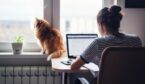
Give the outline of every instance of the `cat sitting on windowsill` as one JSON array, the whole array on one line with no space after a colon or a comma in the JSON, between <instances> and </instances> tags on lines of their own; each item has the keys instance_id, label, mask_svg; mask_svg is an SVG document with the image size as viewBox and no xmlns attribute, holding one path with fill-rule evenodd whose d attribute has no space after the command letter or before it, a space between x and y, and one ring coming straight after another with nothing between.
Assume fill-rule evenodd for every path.
<instances>
[{"instance_id":1,"label":"cat sitting on windowsill","mask_svg":"<svg viewBox=\"0 0 145 84\"><path fill-rule=\"evenodd\" d=\"M52 28L49 22L45 20L41 19L35 18L34 27L34 32L40 46L42 50L42 51L44 54L48 54L48 59L47 57L48 62L51 58L57 58L61 56L62 56L62 55L65 51L63 40L62 36L60 32L57 28Z\"/></svg>"}]
</instances>

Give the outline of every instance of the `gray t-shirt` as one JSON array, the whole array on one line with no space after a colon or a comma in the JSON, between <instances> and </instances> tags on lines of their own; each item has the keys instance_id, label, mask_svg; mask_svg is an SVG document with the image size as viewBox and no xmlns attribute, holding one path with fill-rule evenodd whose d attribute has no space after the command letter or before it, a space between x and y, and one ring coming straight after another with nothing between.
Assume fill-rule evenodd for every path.
<instances>
[{"instance_id":1,"label":"gray t-shirt","mask_svg":"<svg viewBox=\"0 0 145 84\"><path fill-rule=\"evenodd\" d=\"M142 46L140 38L137 36L122 34L118 37L113 35L109 35L105 37L97 38L89 45L91 46L87 46L89 47L80 55L80 57L83 61L87 63L92 62L98 65L99 65L100 60L102 51L106 48L112 46L123 46L136 47L140 47Z\"/></svg>"}]
</instances>

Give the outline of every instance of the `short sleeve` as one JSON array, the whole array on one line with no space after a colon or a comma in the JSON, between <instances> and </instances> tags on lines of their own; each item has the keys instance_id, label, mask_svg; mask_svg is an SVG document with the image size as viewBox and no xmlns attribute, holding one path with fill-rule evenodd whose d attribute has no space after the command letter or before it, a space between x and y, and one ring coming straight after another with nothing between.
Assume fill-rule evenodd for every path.
<instances>
[{"instance_id":1,"label":"short sleeve","mask_svg":"<svg viewBox=\"0 0 145 84\"><path fill-rule=\"evenodd\" d=\"M98 48L97 39L93 41L87 48L80 56L81 59L86 63L93 62L96 58L96 57L98 54L97 50L98 52Z\"/></svg>"}]
</instances>

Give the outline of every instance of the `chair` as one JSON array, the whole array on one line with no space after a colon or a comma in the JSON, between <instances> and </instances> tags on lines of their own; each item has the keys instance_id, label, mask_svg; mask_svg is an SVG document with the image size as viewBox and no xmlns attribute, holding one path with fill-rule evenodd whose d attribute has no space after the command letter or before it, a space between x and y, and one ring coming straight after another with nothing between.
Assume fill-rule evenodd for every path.
<instances>
[{"instance_id":1,"label":"chair","mask_svg":"<svg viewBox=\"0 0 145 84\"><path fill-rule=\"evenodd\" d=\"M145 48L141 47L110 47L106 49L105 49L102 55L101 61L99 74L97 82L97 84L145 84Z\"/></svg>"}]
</instances>

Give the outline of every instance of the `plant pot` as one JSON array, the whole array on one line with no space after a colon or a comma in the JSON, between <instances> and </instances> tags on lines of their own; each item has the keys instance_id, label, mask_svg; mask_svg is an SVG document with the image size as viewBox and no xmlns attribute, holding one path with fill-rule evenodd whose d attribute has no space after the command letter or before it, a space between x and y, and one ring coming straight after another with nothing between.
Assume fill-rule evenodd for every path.
<instances>
[{"instance_id":1,"label":"plant pot","mask_svg":"<svg viewBox=\"0 0 145 84\"><path fill-rule=\"evenodd\" d=\"M13 54L21 54L22 53L22 49L23 43L12 43Z\"/></svg>"}]
</instances>

